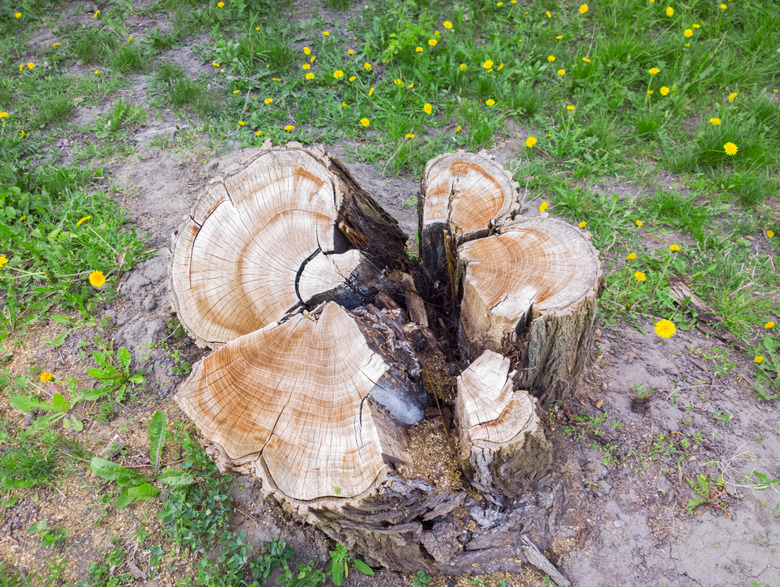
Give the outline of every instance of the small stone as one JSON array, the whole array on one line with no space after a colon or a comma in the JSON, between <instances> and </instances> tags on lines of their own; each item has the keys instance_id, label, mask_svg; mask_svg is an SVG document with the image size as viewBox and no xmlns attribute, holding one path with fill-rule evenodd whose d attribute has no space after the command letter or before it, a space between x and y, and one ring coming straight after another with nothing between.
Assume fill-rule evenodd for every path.
<instances>
[{"instance_id":1,"label":"small stone","mask_svg":"<svg viewBox=\"0 0 780 587\"><path fill-rule=\"evenodd\" d=\"M622 527L624 523L620 520L616 520L614 523L614 526L617 528Z\"/></svg>"}]
</instances>

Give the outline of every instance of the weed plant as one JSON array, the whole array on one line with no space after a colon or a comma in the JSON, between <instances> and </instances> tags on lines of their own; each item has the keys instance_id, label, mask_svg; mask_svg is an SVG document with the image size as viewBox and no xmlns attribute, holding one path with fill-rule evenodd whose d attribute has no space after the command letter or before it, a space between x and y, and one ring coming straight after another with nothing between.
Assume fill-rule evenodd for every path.
<instances>
[{"instance_id":1,"label":"weed plant","mask_svg":"<svg viewBox=\"0 0 780 587\"><path fill-rule=\"evenodd\" d=\"M5 180L0 189L0 251L4 259L0 272L0 289L3 293L0 315L0 340L44 314L55 304L59 307L76 309L85 317L89 316L96 300L105 299L114 278L144 258L143 241L134 228L125 228L126 218L116 200L103 191L87 191L100 180L102 172L63 168L29 170L26 162L20 160L24 150L14 153L15 143L9 140L11 149L0 165L0 176ZM98 271L103 279L95 279Z\"/></svg>"}]
</instances>

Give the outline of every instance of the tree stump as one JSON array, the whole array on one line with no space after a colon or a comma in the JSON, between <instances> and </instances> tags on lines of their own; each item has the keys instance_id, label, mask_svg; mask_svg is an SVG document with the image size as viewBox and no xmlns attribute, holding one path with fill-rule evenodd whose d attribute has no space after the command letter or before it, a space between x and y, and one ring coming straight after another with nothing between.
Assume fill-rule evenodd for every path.
<instances>
[{"instance_id":1,"label":"tree stump","mask_svg":"<svg viewBox=\"0 0 780 587\"><path fill-rule=\"evenodd\" d=\"M464 470L473 486L488 493L510 496L520 495L533 486L537 478L548 473L552 464L552 449L546 439L535 410L537 401L524 390L513 391L516 372L509 373L511 360L487 349L458 378L458 394L455 413L459 424L461 456L464 463Z\"/></svg>"},{"instance_id":2,"label":"tree stump","mask_svg":"<svg viewBox=\"0 0 780 587\"><path fill-rule=\"evenodd\" d=\"M420 248L426 274L432 282L439 281L451 290L453 285L456 262L456 248L462 242L490 234L498 218L507 215L517 207L517 190L510 174L504 170L485 154L476 155L462 152L440 155L427 163L421 183L421 194L419 220Z\"/></svg>"},{"instance_id":3,"label":"tree stump","mask_svg":"<svg viewBox=\"0 0 780 587\"><path fill-rule=\"evenodd\" d=\"M404 237L396 222L360 188L342 166L319 151L307 151L295 142L284 148L265 148L243 166L212 182L173 238L170 283L174 305L183 326L199 346L215 347L276 322L295 309L317 301L317 297L335 299L338 293L363 301L372 294L367 289L381 287L369 277L371 261L380 267L405 268ZM361 233L371 234L370 243ZM356 300L347 300L345 304L354 304Z\"/></svg>"},{"instance_id":4,"label":"tree stump","mask_svg":"<svg viewBox=\"0 0 780 587\"><path fill-rule=\"evenodd\" d=\"M601 288L602 276L598 253L590 242L588 234L565 222L543 216L527 219L511 218L516 205L506 193L513 187L505 171L492 161L482 156L458 153L439 157L429 164L422 184L421 213L421 257L427 275L441 280L442 267L448 267L452 312L459 315L459 346L463 359L475 360L487 349L509 356L517 373L517 384L534 392L546 402L567 399L580 374L591 345L597 298ZM456 189L462 168L469 168L472 179L467 185L479 185L481 189ZM481 211L471 216L473 222L455 221L461 210Z\"/></svg>"},{"instance_id":5,"label":"tree stump","mask_svg":"<svg viewBox=\"0 0 780 587\"><path fill-rule=\"evenodd\" d=\"M535 489L552 464L552 453L535 412L536 401L525 389L547 398L566 398L589 349L600 270L597 254L582 231L558 220L513 218L519 205L512 177L486 156L461 153L439 156L426 166L420 210L422 267L410 264L404 252L405 239L396 222L359 186L340 163L322 151L292 143L283 148L268 145L209 186L174 236L169 281L179 319L198 344L216 349L196 366L175 397L202 433L221 468L238 470L261 479L265 499L313 524L373 565L404 571L461 572L514 567L524 555L518 527L540 527L526 506L536 502ZM499 536L493 536L461 473L494 504L510 497L527 509L521 524L508 509ZM451 299L450 314L430 310L423 274L446 290ZM460 443L447 429L452 402L459 428ZM454 319L458 338L438 340ZM455 380L463 360L473 363Z\"/></svg>"}]
</instances>

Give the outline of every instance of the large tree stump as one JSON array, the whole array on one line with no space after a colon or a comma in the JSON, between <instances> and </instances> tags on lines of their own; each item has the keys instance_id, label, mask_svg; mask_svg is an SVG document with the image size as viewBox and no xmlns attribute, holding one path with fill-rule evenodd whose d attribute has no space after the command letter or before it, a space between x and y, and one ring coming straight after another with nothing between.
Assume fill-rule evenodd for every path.
<instances>
[{"instance_id":1,"label":"large tree stump","mask_svg":"<svg viewBox=\"0 0 780 587\"><path fill-rule=\"evenodd\" d=\"M513 217L519 207L512 177L486 156L459 153L440 156L426 166L420 212L423 272L451 298L451 313L436 311L431 322L439 334L450 331L448 319L458 324L457 337L439 342L429 326L425 281L404 255L405 238L392 218L359 186L340 163L323 152L292 144L283 149L268 146L210 185L174 237L169 280L179 318L197 343L217 349L195 366L175 398L202 433L221 468L238 470L261 479L265 499L313 524L374 565L395 569L458 572L515 568L524 551L517 528L544 528L538 521L548 505L530 512L541 479L550 469L552 455L527 388L542 397L566 397L582 366L589 346L600 271L598 256L584 233L566 223L546 218L522 220ZM469 497L462 473L493 507L507 497L526 508L522 524L509 512L501 523L504 533L493 537L476 497ZM461 444L448 431L456 373L463 362L473 362L457 380L456 414Z\"/></svg>"},{"instance_id":2,"label":"large tree stump","mask_svg":"<svg viewBox=\"0 0 780 587\"><path fill-rule=\"evenodd\" d=\"M520 495L533 486L537 478L548 473L552 464L552 449L546 439L535 410L537 400L523 390L513 390L516 372L509 373L511 360L487 349L458 378L458 394L456 406L456 415L459 425L461 457L464 462L464 470L474 486L486 492L510 496Z\"/></svg>"}]
</instances>

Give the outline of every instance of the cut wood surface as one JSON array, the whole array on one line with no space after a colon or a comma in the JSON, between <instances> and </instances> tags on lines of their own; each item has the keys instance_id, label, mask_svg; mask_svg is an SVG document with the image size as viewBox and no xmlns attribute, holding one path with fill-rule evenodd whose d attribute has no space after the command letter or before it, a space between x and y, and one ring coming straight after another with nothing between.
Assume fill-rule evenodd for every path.
<instances>
[{"instance_id":1,"label":"cut wood surface","mask_svg":"<svg viewBox=\"0 0 780 587\"><path fill-rule=\"evenodd\" d=\"M273 323L299 305L308 303L319 294L331 291L348 282L357 268L366 265L366 258L347 248L363 249L380 266L394 255L401 260L404 238L397 224L352 179L340 164L319 151L310 151L293 144L285 148L264 148L246 164L209 186L174 237L170 275L174 304L182 324L199 345L214 347ZM361 230L371 235L370 239L362 235Z\"/></svg>"},{"instance_id":2,"label":"cut wood surface","mask_svg":"<svg viewBox=\"0 0 780 587\"><path fill-rule=\"evenodd\" d=\"M507 215L517 205L516 188L510 174L492 160L487 153L473 154L460 151L456 153L442 155L428 162L421 183L420 246L425 270L430 279L450 283L453 275L455 251L460 240L478 235L487 236L498 218Z\"/></svg>"},{"instance_id":3,"label":"cut wood surface","mask_svg":"<svg viewBox=\"0 0 780 587\"><path fill-rule=\"evenodd\" d=\"M511 175L486 155L460 152L441 155L430 161L426 166L421 186L421 190L424 196L422 223L423 228L435 223L442 223L452 225L461 233L465 234L486 229L494 219L509 212L515 202L515 190Z\"/></svg>"},{"instance_id":4,"label":"cut wood surface","mask_svg":"<svg viewBox=\"0 0 780 587\"><path fill-rule=\"evenodd\" d=\"M489 350L480 355L458 378L458 394L455 413L459 424L461 458L469 464L466 468L472 484L483 491L508 495L518 494L529 487L537 477L548 473L551 463L551 448L546 440L535 410L536 400L525 391L513 389L515 373L510 371L510 359Z\"/></svg>"},{"instance_id":5,"label":"cut wood surface","mask_svg":"<svg viewBox=\"0 0 780 587\"><path fill-rule=\"evenodd\" d=\"M229 457L236 459L258 452L262 470L279 490L293 499L308 500L326 496L352 497L368 489L383 469L382 449L372 415L363 401L388 368L382 358L370 350L353 319L338 304L328 303L317 319L302 314L236 339L205 358L183 387L177 399L184 410L196 423L206 438L221 445Z\"/></svg>"},{"instance_id":6,"label":"cut wood surface","mask_svg":"<svg viewBox=\"0 0 780 587\"><path fill-rule=\"evenodd\" d=\"M537 316L564 310L596 291L600 274L598 255L582 231L560 220L539 217L515 222L500 234L466 243L458 249L458 275L462 278L461 347L468 357L475 358L485 349L500 351L507 345L516 342L519 332Z\"/></svg>"}]
</instances>

